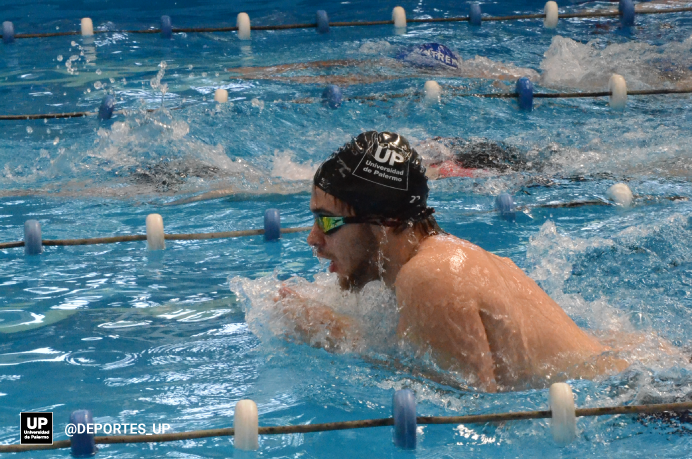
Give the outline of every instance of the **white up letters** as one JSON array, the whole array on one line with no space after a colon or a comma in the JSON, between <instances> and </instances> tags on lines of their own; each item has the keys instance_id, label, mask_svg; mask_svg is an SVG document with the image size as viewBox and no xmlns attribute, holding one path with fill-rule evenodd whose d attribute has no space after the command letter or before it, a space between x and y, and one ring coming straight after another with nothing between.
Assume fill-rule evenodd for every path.
<instances>
[{"instance_id":1,"label":"white up letters","mask_svg":"<svg viewBox=\"0 0 692 459\"><path fill-rule=\"evenodd\" d=\"M395 151L387 149L386 146L378 145L377 149L373 157L380 163L386 163L389 159L389 165L392 166L396 163L401 163L404 161L404 157L400 154ZM384 154L382 153L384 150Z\"/></svg>"}]
</instances>

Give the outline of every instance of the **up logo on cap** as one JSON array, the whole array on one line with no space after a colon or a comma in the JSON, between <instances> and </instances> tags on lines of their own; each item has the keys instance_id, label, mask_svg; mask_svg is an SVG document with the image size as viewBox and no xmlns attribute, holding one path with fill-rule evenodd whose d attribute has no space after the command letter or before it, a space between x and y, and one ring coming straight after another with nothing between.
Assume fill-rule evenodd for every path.
<instances>
[{"instance_id":1,"label":"up logo on cap","mask_svg":"<svg viewBox=\"0 0 692 459\"><path fill-rule=\"evenodd\" d=\"M405 159L403 155L394 150L390 150L387 144L383 145L378 145L377 149L373 155L376 160L381 163L387 163L389 160L389 165L393 166L397 163L403 163Z\"/></svg>"},{"instance_id":2,"label":"up logo on cap","mask_svg":"<svg viewBox=\"0 0 692 459\"><path fill-rule=\"evenodd\" d=\"M409 160L409 147L407 141L396 134L385 132L378 134L373 131L365 140L370 142L370 145L365 145L363 150L368 152L362 155L360 161L353 171L352 175L389 188L408 190Z\"/></svg>"}]
</instances>

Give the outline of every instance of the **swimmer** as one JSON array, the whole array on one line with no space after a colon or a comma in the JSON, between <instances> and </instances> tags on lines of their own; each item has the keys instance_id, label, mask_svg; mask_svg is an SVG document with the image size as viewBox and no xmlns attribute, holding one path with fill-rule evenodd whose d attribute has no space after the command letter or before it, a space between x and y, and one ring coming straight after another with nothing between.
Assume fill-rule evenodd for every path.
<instances>
[{"instance_id":1,"label":"swimmer","mask_svg":"<svg viewBox=\"0 0 692 459\"><path fill-rule=\"evenodd\" d=\"M517 67L511 64L502 64L480 56L465 61L456 53L447 47L437 43L427 43L400 51L394 58L366 59L349 59L309 62L262 67L246 67L227 69L245 79L266 79L311 84L336 84L341 85L366 84L400 78L410 77L412 69L418 75L509 80L515 80L525 75L534 80L538 79L538 73L534 70ZM358 68L361 74L304 75L281 75L289 73L299 73L304 70L319 69L332 69L337 70ZM393 71L393 74L383 74L386 69Z\"/></svg>"},{"instance_id":2,"label":"swimmer","mask_svg":"<svg viewBox=\"0 0 692 459\"><path fill-rule=\"evenodd\" d=\"M468 140L461 138L450 138L436 137L416 144L416 149L421 155L427 178L431 180L453 177L474 177L497 173L507 173L541 169L541 164L526 160L526 154L513 146L487 139L478 139Z\"/></svg>"},{"instance_id":3,"label":"swimmer","mask_svg":"<svg viewBox=\"0 0 692 459\"><path fill-rule=\"evenodd\" d=\"M546 385L559 380L595 376L624 369L628 363L612 357L609 348L579 328L554 300L509 259L494 255L469 242L447 234L436 223L432 209L427 206L428 184L421 158L402 136L393 133L369 131L361 134L336 152L320 166L314 177L310 206L316 220L307 239L318 257L330 260L329 271L336 274L340 287L345 290L358 290L371 281L380 280L395 293L400 314L397 332L399 338L416 347L422 355L430 355L441 368L460 373L473 385L485 391L509 390ZM358 319L339 313L326 305L309 301L285 285L277 298L277 305L293 324L294 338L309 341L309 335L328 332L325 348L338 347L338 342L359 341Z\"/></svg>"},{"instance_id":4,"label":"swimmer","mask_svg":"<svg viewBox=\"0 0 692 459\"><path fill-rule=\"evenodd\" d=\"M540 66L540 74L535 70L497 62L478 56L469 60L462 60L459 54L439 43L428 43L405 49L392 57L373 59L346 59L288 64L264 67L244 67L227 69L245 79L265 79L306 84L334 84L342 86L357 84L367 84L396 79L416 77L437 78L471 78L496 80L493 85L503 91L509 88L498 80L515 81L523 76L544 87L556 89L568 88L584 90L602 90L607 87L611 74L616 73L626 78L628 89L647 89L663 87L689 88L692 82L687 41L680 43L671 43L666 46L641 45L636 48L622 50L621 44L612 44L603 49L591 43L586 45L558 35L553 39ZM330 74L315 74L310 70L330 70Z\"/></svg>"}]
</instances>

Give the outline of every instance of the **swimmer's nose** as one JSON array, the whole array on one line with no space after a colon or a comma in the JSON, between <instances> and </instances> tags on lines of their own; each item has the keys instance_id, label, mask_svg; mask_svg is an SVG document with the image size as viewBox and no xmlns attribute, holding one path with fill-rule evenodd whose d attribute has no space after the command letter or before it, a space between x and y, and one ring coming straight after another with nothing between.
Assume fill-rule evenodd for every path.
<instances>
[{"instance_id":1,"label":"swimmer's nose","mask_svg":"<svg viewBox=\"0 0 692 459\"><path fill-rule=\"evenodd\" d=\"M318 227L316 221L313 225L311 230L307 237L307 241L309 245L318 249L324 246L325 239L324 236L325 236L321 229Z\"/></svg>"}]
</instances>

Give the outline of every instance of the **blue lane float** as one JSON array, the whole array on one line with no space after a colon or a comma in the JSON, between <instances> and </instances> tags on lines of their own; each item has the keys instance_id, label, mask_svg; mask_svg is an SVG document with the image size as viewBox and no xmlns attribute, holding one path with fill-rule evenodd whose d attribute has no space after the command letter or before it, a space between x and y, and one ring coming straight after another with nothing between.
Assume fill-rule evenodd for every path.
<instances>
[{"instance_id":1,"label":"blue lane float","mask_svg":"<svg viewBox=\"0 0 692 459\"><path fill-rule=\"evenodd\" d=\"M108 95L104 97L99 108L98 117L102 120L107 120L112 117L115 106L115 99L113 95Z\"/></svg>"},{"instance_id":2,"label":"blue lane float","mask_svg":"<svg viewBox=\"0 0 692 459\"><path fill-rule=\"evenodd\" d=\"M502 193L496 197L495 204L495 208L500 214L503 218L511 220L515 217L515 206L514 201L512 197L509 193Z\"/></svg>"},{"instance_id":3,"label":"blue lane float","mask_svg":"<svg viewBox=\"0 0 692 459\"><path fill-rule=\"evenodd\" d=\"M403 389L395 392L393 399L393 416L394 422L393 441L396 446L403 449L416 449L416 436L417 426L415 397L412 391L408 389Z\"/></svg>"},{"instance_id":4,"label":"blue lane float","mask_svg":"<svg viewBox=\"0 0 692 459\"><path fill-rule=\"evenodd\" d=\"M264 228L265 232L264 235L266 241L272 241L280 239L281 233L280 213L278 209L266 209L264 217Z\"/></svg>"},{"instance_id":5,"label":"blue lane float","mask_svg":"<svg viewBox=\"0 0 692 459\"><path fill-rule=\"evenodd\" d=\"M469 20L470 24L476 26L480 26L482 21L481 12L481 8L479 3L470 3L470 9Z\"/></svg>"},{"instance_id":6,"label":"blue lane float","mask_svg":"<svg viewBox=\"0 0 692 459\"><path fill-rule=\"evenodd\" d=\"M164 14L161 18L161 36L164 38L168 39L172 38L172 22L170 16Z\"/></svg>"},{"instance_id":7,"label":"blue lane float","mask_svg":"<svg viewBox=\"0 0 692 459\"><path fill-rule=\"evenodd\" d=\"M94 438L94 433L87 433L86 426L94 423L92 414L90 410L78 410L71 413L70 418L70 423L76 426L78 432L83 432L81 433L75 433L71 438L71 452L72 456L79 458L94 456L97 451Z\"/></svg>"},{"instance_id":8,"label":"blue lane float","mask_svg":"<svg viewBox=\"0 0 692 459\"><path fill-rule=\"evenodd\" d=\"M322 94L322 100L325 104L331 108L336 109L342 104L343 100L343 95L341 90L338 86L334 85L330 85L326 87Z\"/></svg>"},{"instance_id":9,"label":"blue lane float","mask_svg":"<svg viewBox=\"0 0 692 459\"><path fill-rule=\"evenodd\" d=\"M14 42L15 38L15 33L13 23L9 21L4 21L2 25L2 33L3 43L8 44Z\"/></svg>"},{"instance_id":10,"label":"blue lane float","mask_svg":"<svg viewBox=\"0 0 692 459\"><path fill-rule=\"evenodd\" d=\"M626 27L634 26L635 16L635 8L633 0L619 0L619 5L618 7L621 24Z\"/></svg>"},{"instance_id":11,"label":"blue lane float","mask_svg":"<svg viewBox=\"0 0 692 459\"><path fill-rule=\"evenodd\" d=\"M533 100L534 88L532 83L528 77L522 77L517 81L516 86L516 90L518 103L521 110L528 111L532 111L533 107Z\"/></svg>"},{"instance_id":12,"label":"blue lane float","mask_svg":"<svg viewBox=\"0 0 692 459\"><path fill-rule=\"evenodd\" d=\"M324 10L318 10L316 14L316 19L317 29L318 33L323 34L328 33L330 29L329 22L328 13Z\"/></svg>"},{"instance_id":13,"label":"blue lane float","mask_svg":"<svg viewBox=\"0 0 692 459\"><path fill-rule=\"evenodd\" d=\"M25 255L36 255L42 253L42 238L40 221L35 220L26 220L24 227L24 239Z\"/></svg>"}]
</instances>

